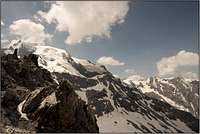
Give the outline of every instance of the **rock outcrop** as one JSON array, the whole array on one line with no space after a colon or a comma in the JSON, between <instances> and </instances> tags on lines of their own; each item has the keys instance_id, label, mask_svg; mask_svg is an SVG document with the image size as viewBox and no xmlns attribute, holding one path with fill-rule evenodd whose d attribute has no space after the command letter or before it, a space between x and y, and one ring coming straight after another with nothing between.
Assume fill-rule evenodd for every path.
<instances>
[{"instance_id":1,"label":"rock outcrop","mask_svg":"<svg viewBox=\"0 0 200 134\"><path fill-rule=\"evenodd\" d=\"M143 79L135 80L130 78L134 76L132 76L123 81L133 87L135 87L139 89L145 94L150 97L155 98L168 103L178 109L183 110L189 112L194 115L197 119L199 116L199 80L186 79L183 77L163 78L155 77L151 77L147 79Z\"/></svg>"},{"instance_id":2,"label":"rock outcrop","mask_svg":"<svg viewBox=\"0 0 200 134\"><path fill-rule=\"evenodd\" d=\"M39 56L31 54L20 59L16 53L5 55L1 57L2 70L1 71L2 75L1 84L1 100L2 110L1 108L2 119L0 124L1 132L13 133L18 132L98 132L99 130L97 125L95 116L88 105L78 97L74 91L74 88L66 79L59 83L56 83L52 77L49 71L38 66L37 61Z\"/></svg>"}]
</instances>

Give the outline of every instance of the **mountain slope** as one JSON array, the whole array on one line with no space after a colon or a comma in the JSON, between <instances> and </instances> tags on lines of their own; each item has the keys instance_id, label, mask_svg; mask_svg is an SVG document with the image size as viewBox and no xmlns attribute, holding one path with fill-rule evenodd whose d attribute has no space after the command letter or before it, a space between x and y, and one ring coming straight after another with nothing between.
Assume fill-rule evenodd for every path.
<instances>
[{"instance_id":1,"label":"mountain slope","mask_svg":"<svg viewBox=\"0 0 200 134\"><path fill-rule=\"evenodd\" d=\"M1 110L2 120L0 123L0 129L2 133L20 133L47 132L45 133L54 132L99 132L99 129L96 123L96 119L90 108L85 104L85 102L78 98L77 94L75 93L74 88L68 81L64 80L57 84L53 79L50 72L38 66L38 56L33 54L24 57L19 59L17 56L17 50L15 53L6 55L1 57L2 70L1 89L2 87L1 96Z\"/></svg>"},{"instance_id":2,"label":"mountain slope","mask_svg":"<svg viewBox=\"0 0 200 134\"><path fill-rule=\"evenodd\" d=\"M194 132L198 132L198 120L189 113L179 110L168 104L164 102L154 99L143 94L139 89L131 87L126 84L119 79L116 78L103 66L96 65L86 60L79 59L72 57L68 54L63 55L63 50L56 49L46 46L37 46L32 53L39 54L38 65L48 69L53 77L55 82L59 83L63 80L67 80L72 83L72 84L75 89L75 91L81 99L85 101L93 110L97 118L97 123L99 127L100 132ZM64 69L64 71L60 71L60 68ZM18 46L18 50L22 49ZM22 53L21 57L24 55Z\"/></svg>"},{"instance_id":3,"label":"mountain slope","mask_svg":"<svg viewBox=\"0 0 200 134\"><path fill-rule=\"evenodd\" d=\"M130 76L132 77L127 78L124 82L134 87L141 89L141 91L147 95L158 99L166 102L181 110L183 110L191 113L195 116L198 117L199 109L198 101L199 99L199 91L198 93L199 85L199 81L197 80L189 80L182 77L169 78L161 79L157 77L151 77L147 79L145 79L141 77L139 79L135 79L135 76Z\"/></svg>"}]
</instances>

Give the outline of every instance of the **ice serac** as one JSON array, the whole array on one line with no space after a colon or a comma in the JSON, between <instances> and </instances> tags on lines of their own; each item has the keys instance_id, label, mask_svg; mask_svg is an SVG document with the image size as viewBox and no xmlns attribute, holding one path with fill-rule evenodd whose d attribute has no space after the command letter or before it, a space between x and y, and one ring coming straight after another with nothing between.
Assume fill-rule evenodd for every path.
<instances>
[{"instance_id":1,"label":"ice serac","mask_svg":"<svg viewBox=\"0 0 200 134\"><path fill-rule=\"evenodd\" d=\"M73 86L66 80L61 81L57 84L49 71L43 68L38 66L38 60L39 56L34 54L24 55L24 58L19 58L15 50L15 53L6 55L1 57L2 71L2 78L1 82L2 89L1 93L4 92L1 97L1 106L2 120L0 124L0 129L2 133L16 133L51 132L99 132L99 129L97 125L95 116L89 107L80 99L78 97Z\"/></svg>"},{"instance_id":2,"label":"ice serac","mask_svg":"<svg viewBox=\"0 0 200 134\"><path fill-rule=\"evenodd\" d=\"M90 61L73 57L69 55L62 57L62 52L66 53L66 51L51 47L45 46L37 46L35 51L33 52L39 56L38 61L38 66L48 69L56 84L58 82L58 89L63 80L67 80L71 85L74 89L79 98L85 101L88 106L91 107L92 112L94 112L97 119L97 123L100 132L148 132L157 133L163 132L167 133L174 132L187 132L185 133L197 132L199 131L198 124L198 119L191 114L187 112L178 109L171 105L167 103L151 97L141 92L139 88L131 86L123 82L118 78L114 77L104 66L100 66L90 62ZM59 98L55 98L54 93L50 92L47 97L52 99L46 99L40 102L45 102L49 105L55 104ZM35 117L35 115L29 115L27 111L27 117ZM41 106L36 107L34 111L40 110L38 108L44 105L39 105ZM40 94L40 90L36 94L36 98ZM25 107L21 110L26 112ZM35 101L26 101L29 102L35 103ZM148 86L150 88L147 90L154 90ZM153 85L157 82L154 80ZM53 100L55 101L48 101Z\"/></svg>"}]
</instances>

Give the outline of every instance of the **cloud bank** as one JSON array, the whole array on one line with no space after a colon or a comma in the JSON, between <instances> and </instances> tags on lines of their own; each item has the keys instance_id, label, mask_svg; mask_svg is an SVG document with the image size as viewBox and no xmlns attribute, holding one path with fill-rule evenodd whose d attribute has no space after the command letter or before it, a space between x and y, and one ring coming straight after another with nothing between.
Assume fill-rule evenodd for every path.
<instances>
[{"instance_id":1,"label":"cloud bank","mask_svg":"<svg viewBox=\"0 0 200 134\"><path fill-rule=\"evenodd\" d=\"M24 41L25 42L37 43L41 45L45 45L45 42L51 41L52 35L51 35L47 33L45 33L44 28L44 26L42 24L36 23L28 19L19 19L21 20L14 21L9 27L10 32L11 34L16 36L18 38Z\"/></svg>"},{"instance_id":2,"label":"cloud bank","mask_svg":"<svg viewBox=\"0 0 200 134\"><path fill-rule=\"evenodd\" d=\"M70 45L74 45L83 41L87 42L91 42L94 36L95 37L105 37L110 38L111 34L112 26L122 23L125 21L125 16L126 16L129 9L128 1L77 1L79 2L71 1L59 1L53 4L52 3L50 10L47 12L39 11L38 14L50 24L51 23L57 24L56 25L56 29L59 31L68 32L69 35L67 37L65 41L66 44Z\"/></svg>"},{"instance_id":3,"label":"cloud bank","mask_svg":"<svg viewBox=\"0 0 200 134\"><path fill-rule=\"evenodd\" d=\"M124 62L121 62L117 60L112 57L108 57L102 56L104 57L100 57L97 61L98 64L106 65L115 66L121 66L125 64Z\"/></svg>"},{"instance_id":4,"label":"cloud bank","mask_svg":"<svg viewBox=\"0 0 200 134\"><path fill-rule=\"evenodd\" d=\"M129 75L136 74L137 73L135 69L125 69L125 71L124 72Z\"/></svg>"},{"instance_id":5,"label":"cloud bank","mask_svg":"<svg viewBox=\"0 0 200 134\"><path fill-rule=\"evenodd\" d=\"M184 51L186 50L182 50L179 52L174 56L168 57L164 57L158 62L157 63L157 68L159 75L163 76L166 75L170 75L174 74L177 70L178 67L185 66L197 66L199 63L199 57L197 53L190 52Z\"/></svg>"}]
</instances>

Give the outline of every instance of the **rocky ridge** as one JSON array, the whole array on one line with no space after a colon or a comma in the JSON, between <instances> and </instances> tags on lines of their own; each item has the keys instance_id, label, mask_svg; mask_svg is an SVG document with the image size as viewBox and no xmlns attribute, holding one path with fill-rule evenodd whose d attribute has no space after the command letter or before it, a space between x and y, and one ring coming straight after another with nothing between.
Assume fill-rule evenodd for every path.
<instances>
[{"instance_id":1,"label":"rocky ridge","mask_svg":"<svg viewBox=\"0 0 200 134\"><path fill-rule=\"evenodd\" d=\"M175 107L181 110L183 110L191 113L196 117L200 116L199 115L199 103L198 105L199 99L199 80L189 80L182 77L181 76L172 78L166 78L152 77L145 79L141 77L140 79L134 79L134 75L124 80L124 82L133 87L135 87L139 89L145 94L149 96L160 100L166 102Z\"/></svg>"},{"instance_id":2,"label":"rocky ridge","mask_svg":"<svg viewBox=\"0 0 200 134\"><path fill-rule=\"evenodd\" d=\"M98 132L99 129L96 123L96 119L89 107L85 103L85 102L78 98L77 94L74 91L74 87L66 80L64 80L58 84L53 79L50 72L38 66L38 55L31 54L22 58L17 58L17 50L15 53L2 56L1 59L2 68L1 93L1 105L2 107L1 112L2 116L1 127L1 132L14 132L12 133L19 132Z\"/></svg>"}]
</instances>

